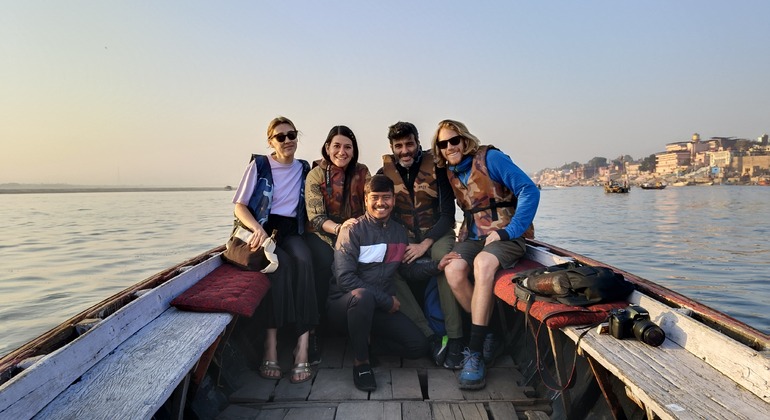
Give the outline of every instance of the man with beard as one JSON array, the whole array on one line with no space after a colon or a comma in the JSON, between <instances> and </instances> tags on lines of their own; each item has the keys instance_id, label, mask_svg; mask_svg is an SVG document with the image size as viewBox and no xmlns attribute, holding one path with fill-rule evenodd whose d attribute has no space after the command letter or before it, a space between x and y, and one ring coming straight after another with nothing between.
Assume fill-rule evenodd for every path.
<instances>
[{"instance_id":1,"label":"man with beard","mask_svg":"<svg viewBox=\"0 0 770 420\"><path fill-rule=\"evenodd\" d=\"M413 359L421 357L428 351L428 341L420 329L400 310L400 302L396 295L395 277L408 244L406 229L390 217L395 202L393 182L385 175L374 175L364 186L366 214L358 218L357 223L341 230L336 243L333 268L334 280L330 288L328 311L328 317L331 327L348 334L354 353L353 377L355 386L362 391L372 391L377 388L369 357L369 340L378 353ZM451 258L460 258L455 254L450 254L440 262L437 269L443 269Z\"/></svg>"},{"instance_id":2,"label":"man with beard","mask_svg":"<svg viewBox=\"0 0 770 420\"><path fill-rule=\"evenodd\" d=\"M454 195L445 170L437 170L431 150L423 151L420 145L418 131L411 122L398 122L389 127L388 137L393 154L383 155L383 167L377 172L387 176L393 181L395 190L395 205L393 217L407 228L409 244L406 248L402 262L409 265L422 258L437 262L450 252L455 242L455 214ZM451 369L462 368L463 332L459 306L443 272L439 272L436 278L440 304L443 313L447 340L435 335L428 323L413 293L424 288L428 279L407 278L410 284L404 281L397 281L397 295L402 304L401 311L411 318L431 341L431 354L436 364Z\"/></svg>"}]
</instances>

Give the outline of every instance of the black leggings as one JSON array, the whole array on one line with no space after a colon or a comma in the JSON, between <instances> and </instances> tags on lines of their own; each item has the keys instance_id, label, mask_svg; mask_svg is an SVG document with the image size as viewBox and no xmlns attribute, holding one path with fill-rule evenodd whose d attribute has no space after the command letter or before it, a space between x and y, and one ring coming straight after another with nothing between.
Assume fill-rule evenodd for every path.
<instances>
[{"instance_id":1,"label":"black leggings","mask_svg":"<svg viewBox=\"0 0 770 420\"><path fill-rule=\"evenodd\" d=\"M369 360L369 339L371 335L373 349L378 354L393 355L410 359L416 359L428 354L428 342L426 337L412 321L401 312L389 313L375 307L375 298L367 289L359 288L347 293L341 297L329 301L328 317L331 326L341 332L348 333L352 344L355 360L360 361Z\"/></svg>"}]
</instances>

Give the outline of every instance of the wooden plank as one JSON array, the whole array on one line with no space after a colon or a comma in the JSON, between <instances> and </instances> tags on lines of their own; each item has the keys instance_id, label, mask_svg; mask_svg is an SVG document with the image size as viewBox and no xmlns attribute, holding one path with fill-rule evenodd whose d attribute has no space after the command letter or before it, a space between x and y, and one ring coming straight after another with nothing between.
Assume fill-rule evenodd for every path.
<instances>
[{"instance_id":1,"label":"wooden plank","mask_svg":"<svg viewBox=\"0 0 770 420\"><path fill-rule=\"evenodd\" d=\"M383 402L383 420L402 420L401 403L393 401Z\"/></svg>"},{"instance_id":2,"label":"wooden plank","mask_svg":"<svg viewBox=\"0 0 770 420\"><path fill-rule=\"evenodd\" d=\"M146 293L103 320L84 334L65 346L44 357L30 368L0 386L0 418L24 418L39 411L78 378L127 339L146 325L169 307L169 302L221 264L221 259L218 254L209 259Z\"/></svg>"},{"instance_id":3,"label":"wooden plank","mask_svg":"<svg viewBox=\"0 0 770 420\"><path fill-rule=\"evenodd\" d=\"M345 337L335 337L327 337L323 342L322 356L322 360L318 367L321 368L342 368L347 346L347 341Z\"/></svg>"},{"instance_id":4,"label":"wooden plank","mask_svg":"<svg viewBox=\"0 0 770 420\"><path fill-rule=\"evenodd\" d=\"M765 353L759 352L734 340L647 296L635 291L630 298L630 301L643 307L650 313L650 318L666 332L666 338L673 341L686 349L731 379L744 387L765 401L770 403L770 360Z\"/></svg>"},{"instance_id":5,"label":"wooden plank","mask_svg":"<svg viewBox=\"0 0 770 420\"><path fill-rule=\"evenodd\" d=\"M274 392L278 381L274 379L267 379L263 378L256 372L249 372L244 381L244 385L229 396L230 403L253 403L264 402L269 401Z\"/></svg>"},{"instance_id":6,"label":"wooden plank","mask_svg":"<svg viewBox=\"0 0 770 420\"><path fill-rule=\"evenodd\" d=\"M379 367L373 369L377 386L375 391L370 392L370 400L393 400L393 388L394 388L391 376L391 369L383 369Z\"/></svg>"},{"instance_id":7,"label":"wooden plank","mask_svg":"<svg viewBox=\"0 0 770 420\"><path fill-rule=\"evenodd\" d=\"M284 420L306 420L310 419L315 420L334 420L336 411L334 408L326 407L310 407L306 408L293 408L289 409L284 418Z\"/></svg>"},{"instance_id":8,"label":"wooden plank","mask_svg":"<svg viewBox=\"0 0 770 420\"><path fill-rule=\"evenodd\" d=\"M516 419L518 416L515 407L512 403L508 402L497 401L493 401L489 403L489 410L493 419L497 420Z\"/></svg>"},{"instance_id":9,"label":"wooden plank","mask_svg":"<svg viewBox=\"0 0 770 420\"><path fill-rule=\"evenodd\" d=\"M415 369L393 369L390 371L392 383L392 398L398 400L422 400L422 393L417 370Z\"/></svg>"},{"instance_id":10,"label":"wooden plank","mask_svg":"<svg viewBox=\"0 0 770 420\"><path fill-rule=\"evenodd\" d=\"M305 401L311 392L313 380L312 380L296 384L291 383L290 378L291 374L290 371L279 380L274 392L274 401L278 402L289 401Z\"/></svg>"},{"instance_id":11,"label":"wooden plank","mask_svg":"<svg viewBox=\"0 0 770 420\"><path fill-rule=\"evenodd\" d=\"M260 417L261 412L258 410L253 408L236 405L228 405L216 418L216 420L249 420L258 418L262 419L264 417ZM284 418L284 413L282 412L279 417L271 417L270 419L280 420Z\"/></svg>"},{"instance_id":12,"label":"wooden plank","mask_svg":"<svg viewBox=\"0 0 770 420\"><path fill-rule=\"evenodd\" d=\"M765 418L770 410L769 404L745 389L672 341L666 340L660 347L652 347L636 340L619 340L609 335L600 335L593 329L581 340L580 347L611 373L619 378L646 407L662 418L699 418L750 419ZM571 326L563 330L574 341L582 331Z\"/></svg>"},{"instance_id":13,"label":"wooden plank","mask_svg":"<svg viewBox=\"0 0 770 420\"><path fill-rule=\"evenodd\" d=\"M335 401L364 400L368 399L369 392L360 391L354 386L352 374L352 368L345 368L341 369L320 369L316 376L307 401Z\"/></svg>"},{"instance_id":14,"label":"wooden plank","mask_svg":"<svg viewBox=\"0 0 770 420\"><path fill-rule=\"evenodd\" d=\"M402 402L402 415L403 419L431 419L431 409L429 403L425 402L410 401Z\"/></svg>"},{"instance_id":15,"label":"wooden plank","mask_svg":"<svg viewBox=\"0 0 770 420\"><path fill-rule=\"evenodd\" d=\"M571 261L575 258L559 256L552 253L546 248L537 246L527 245L526 258L539 263L545 266L551 266Z\"/></svg>"},{"instance_id":16,"label":"wooden plank","mask_svg":"<svg viewBox=\"0 0 770 420\"><path fill-rule=\"evenodd\" d=\"M182 379L192 368L202 354L225 328L232 318L229 314L200 313L179 311L175 308L169 308L154 321L132 336L105 358L81 376L80 380L72 385L37 414L41 418L102 418L121 419L150 418L165 401Z\"/></svg>"},{"instance_id":17,"label":"wooden plank","mask_svg":"<svg viewBox=\"0 0 770 420\"><path fill-rule=\"evenodd\" d=\"M461 403L463 404L458 404L463 417L462 418L466 420L490 420L483 404L479 403Z\"/></svg>"},{"instance_id":18,"label":"wooden plank","mask_svg":"<svg viewBox=\"0 0 770 420\"><path fill-rule=\"evenodd\" d=\"M464 400L463 394L459 388L456 374L453 371L445 369L432 369L427 370L428 382L428 394L429 400L444 401L460 401Z\"/></svg>"},{"instance_id":19,"label":"wooden plank","mask_svg":"<svg viewBox=\"0 0 770 420\"><path fill-rule=\"evenodd\" d=\"M433 416L433 420L455 420L455 416L449 403L432 403L431 405Z\"/></svg>"},{"instance_id":20,"label":"wooden plank","mask_svg":"<svg viewBox=\"0 0 770 420\"><path fill-rule=\"evenodd\" d=\"M361 419L372 420L379 420L384 418L384 406L382 402L365 401L365 402L340 403L337 410L336 420L357 420Z\"/></svg>"},{"instance_id":21,"label":"wooden plank","mask_svg":"<svg viewBox=\"0 0 770 420\"><path fill-rule=\"evenodd\" d=\"M466 400L489 400L493 401L498 400L518 400L527 398L524 391L524 387L520 387L516 382L516 375L514 375L515 369L507 368L492 368L488 370L486 381L486 385L482 390L471 391L463 390L463 394Z\"/></svg>"}]
</instances>

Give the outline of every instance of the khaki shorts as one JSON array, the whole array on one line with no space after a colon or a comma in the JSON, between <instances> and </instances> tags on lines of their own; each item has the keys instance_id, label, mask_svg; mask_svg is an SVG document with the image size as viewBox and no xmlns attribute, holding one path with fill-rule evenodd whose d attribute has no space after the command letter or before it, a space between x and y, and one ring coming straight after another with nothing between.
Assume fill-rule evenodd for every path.
<instances>
[{"instance_id":1,"label":"khaki shorts","mask_svg":"<svg viewBox=\"0 0 770 420\"><path fill-rule=\"evenodd\" d=\"M496 257L500 263L501 268L505 269L513 266L526 252L526 240L520 237L516 239L507 241L496 241L487 246L484 246L484 240L467 240L454 244L453 251L459 253L463 259L467 262L470 267L473 267L473 262L476 256L482 251L488 252Z\"/></svg>"}]
</instances>

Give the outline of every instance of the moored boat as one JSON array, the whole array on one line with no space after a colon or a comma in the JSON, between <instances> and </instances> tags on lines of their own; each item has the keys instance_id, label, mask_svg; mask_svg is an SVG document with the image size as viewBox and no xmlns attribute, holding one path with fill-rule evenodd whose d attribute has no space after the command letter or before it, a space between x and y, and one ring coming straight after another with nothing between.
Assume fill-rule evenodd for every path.
<instances>
[{"instance_id":1,"label":"moored boat","mask_svg":"<svg viewBox=\"0 0 770 420\"><path fill-rule=\"evenodd\" d=\"M647 308L651 320L666 332L666 341L656 348L635 340L623 340L589 329L586 335L577 326L551 327L514 309L509 293L513 274L528 267L572 261L595 266L608 265L542 242L529 240L527 256L513 269L499 272L495 290L500 302L508 345L505 359L489 369L487 389L479 391L459 391L452 371L430 365L430 361L382 360L376 371L381 388L369 394L353 388L344 338L329 336L313 381L293 386L286 377L278 381L262 379L251 370L261 359L253 352L262 346L248 333L254 319L214 313L180 311L170 306L172 300L221 269L221 246L164 271L96 305L0 359L0 418L147 418L166 413L201 418L238 418L317 416L321 418L451 418L452 413L463 413L464 418L583 418L589 416L684 418L760 418L770 410L770 364L767 353L770 337L722 313L654 283L610 266L637 287L629 301ZM574 374L569 373L574 356Z\"/></svg>"},{"instance_id":2,"label":"moored boat","mask_svg":"<svg viewBox=\"0 0 770 420\"><path fill-rule=\"evenodd\" d=\"M665 189L667 185L659 181L653 183L647 182L640 184L640 188L650 190L658 190Z\"/></svg>"}]
</instances>

